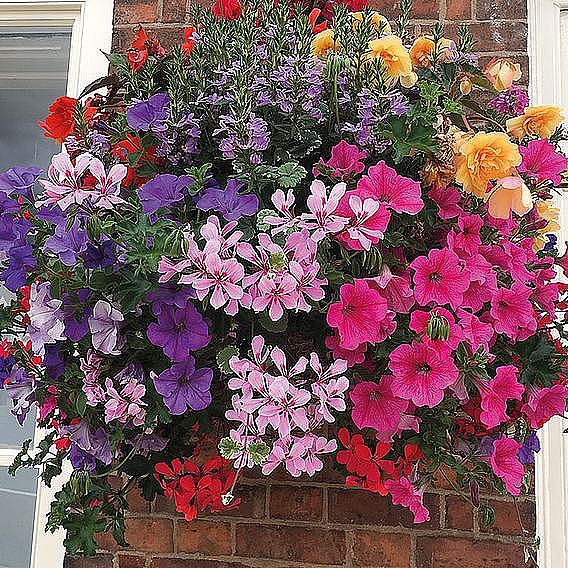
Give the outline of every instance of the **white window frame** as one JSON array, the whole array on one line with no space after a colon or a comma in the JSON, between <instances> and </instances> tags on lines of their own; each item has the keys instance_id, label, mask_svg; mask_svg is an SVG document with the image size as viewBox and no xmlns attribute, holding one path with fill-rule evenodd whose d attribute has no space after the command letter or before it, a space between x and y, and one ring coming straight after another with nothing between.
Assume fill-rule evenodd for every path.
<instances>
[{"instance_id":1,"label":"white window frame","mask_svg":"<svg viewBox=\"0 0 568 568\"><path fill-rule=\"evenodd\" d=\"M0 0L0 26L55 26L60 25L70 27L72 31L68 79L66 96L77 97L85 86L107 73L108 63L101 51L110 52L111 48L114 0ZM55 482L50 488L38 482L30 568L62 568L65 550L63 546L64 531L60 530L53 534L45 532L45 520L55 493L61 486ZM0 466L9 466L19 450L0 448ZM36 441L41 440L41 433L37 428L35 434Z\"/></svg>"},{"instance_id":2,"label":"white window frame","mask_svg":"<svg viewBox=\"0 0 568 568\"><path fill-rule=\"evenodd\" d=\"M540 540L538 555L540 568L553 568L568 567L568 436L562 433L567 424L562 418L557 417L547 424L540 435L542 450L536 461L537 532ZM565 115L568 119L568 56L566 44L568 37L562 42L561 22L563 17L560 12L568 9L568 0L528 0L529 36L528 46L530 77L530 87L531 105L552 105L564 107ZM559 204L562 229L559 235L560 244L568 239L568 204L565 197Z\"/></svg>"}]
</instances>

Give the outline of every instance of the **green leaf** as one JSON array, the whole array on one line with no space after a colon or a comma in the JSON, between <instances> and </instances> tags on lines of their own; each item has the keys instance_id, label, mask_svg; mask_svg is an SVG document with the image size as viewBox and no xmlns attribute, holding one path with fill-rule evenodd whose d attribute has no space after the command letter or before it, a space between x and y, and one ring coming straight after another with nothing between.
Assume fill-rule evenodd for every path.
<instances>
[{"instance_id":1,"label":"green leaf","mask_svg":"<svg viewBox=\"0 0 568 568\"><path fill-rule=\"evenodd\" d=\"M259 319L260 323L267 331L275 333L280 333L284 332L287 328L288 322L288 316L286 312L284 312L282 317L278 321L273 321L269 316L266 311L261 313Z\"/></svg>"},{"instance_id":2,"label":"green leaf","mask_svg":"<svg viewBox=\"0 0 568 568\"><path fill-rule=\"evenodd\" d=\"M219 441L218 448L220 453L222 457L226 459L230 459L238 452L242 450L242 446L234 440L228 437L224 437Z\"/></svg>"},{"instance_id":3,"label":"green leaf","mask_svg":"<svg viewBox=\"0 0 568 568\"><path fill-rule=\"evenodd\" d=\"M223 349L217 354L216 359L217 365L222 373L228 375L232 373L229 364L230 359L234 356L239 354L239 350L234 346L228 346Z\"/></svg>"},{"instance_id":4,"label":"green leaf","mask_svg":"<svg viewBox=\"0 0 568 568\"><path fill-rule=\"evenodd\" d=\"M87 403L87 398L84 392L81 391L78 395L75 404L76 409L79 416L84 417L86 411Z\"/></svg>"},{"instance_id":5,"label":"green leaf","mask_svg":"<svg viewBox=\"0 0 568 568\"><path fill-rule=\"evenodd\" d=\"M307 170L296 162L288 162L278 167L277 174L277 182L281 188L291 188L296 187L307 174Z\"/></svg>"}]
</instances>

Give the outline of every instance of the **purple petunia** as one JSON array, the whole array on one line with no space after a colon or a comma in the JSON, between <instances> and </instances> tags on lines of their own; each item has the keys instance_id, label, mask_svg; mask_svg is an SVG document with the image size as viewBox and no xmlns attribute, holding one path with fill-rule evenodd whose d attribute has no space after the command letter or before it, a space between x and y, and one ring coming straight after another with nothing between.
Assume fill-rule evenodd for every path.
<instances>
[{"instance_id":1,"label":"purple petunia","mask_svg":"<svg viewBox=\"0 0 568 568\"><path fill-rule=\"evenodd\" d=\"M66 426L64 425L60 426L60 433L65 436L68 436L71 441L77 444L80 449L86 452L106 465L110 464L113 459L113 455L107 434L103 428L101 427L93 431L88 421L82 418L78 423Z\"/></svg>"},{"instance_id":2,"label":"purple petunia","mask_svg":"<svg viewBox=\"0 0 568 568\"><path fill-rule=\"evenodd\" d=\"M37 262L33 254L33 250L31 244L24 244L10 249L8 256L9 261L7 267L0 275L0 281L3 281L7 289L14 292L26 284L26 274L35 269Z\"/></svg>"},{"instance_id":3,"label":"purple petunia","mask_svg":"<svg viewBox=\"0 0 568 568\"><path fill-rule=\"evenodd\" d=\"M94 306L92 315L88 319L89 326L92 336L92 344L94 348L104 354L109 354L116 355L120 354L120 349L122 342L119 333L120 325L124 318L123 314L115 307L105 300L98 300Z\"/></svg>"},{"instance_id":4,"label":"purple petunia","mask_svg":"<svg viewBox=\"0 0 568 568\"><path fill-rule=\"evenodd\" d=\"M25 419L31 408L32 404L35 400L33 382L22 367L14 365L9 378L4 385L6 392L12 401L13 407L10 412L16 417L20 425L23 425Z\"/></svg>"},{"instance_id":5,"label":"purple petunia","mask_svg":"<svg viewBox=\"0 0 568 568\"><path fill-rule=\"evenodd\" d=\"M165 207L182 200L184 196L183 191L187 186L193 183L193 179L188 176L177 176L170 174L161 174L144 184L139 191L139 197L142 207L143 212L148 215L154 213L162 207Z\"/></svg>"},{"instance_id":6,"label":"purple petunia","mask_svg":"<svg viewBox=\"0 0 568 568\"><path fill-rule=\"evenodd\" d=\"M535 462L535 458L534 453L538 453L541 448L539 439L536 432L531 432L525 439L523 446L520 449L518 454L520 462L523 464L531 464Z\"/></svg>"},{"instance_id":7,"label":"purple petunia","mask_svg":"<svg viewBox=\"0 0 568 568\"><path fill-rule=\"evenodd\" d=\"M0 191L6 192L9 195L14 194L28 198L29 200L33 200L33 193L32 188L43 171L40 167L22 167L16 166L0 174Z\"/></svg>"},{"instance_id":8,"label":"purple petunia","mask_svg":"<svg viewBox=\"0 0 568 568\"><path fill-rule=\"evenodd\" d=\"M88 242L85 250L82 256L85 267L90 269L103 268L107 268L116 264L117 258L115 253L116 249L115 243L101 234L99 241L96 243Z\"/></svg>"},{"instance_id":9,"label":"purple petunia","mask_svg":"<svg viewBox=\"0 0 568 568\"><path fill-rule=\"evenodd\" d=\"M69 229L64 225L57 225L55 229L55 233L47 239L43 248L44 252L49 251L57 254L61 262L67 266L74 266L77 262L77 257L86 250L88 241L87 232L81 226L80 220L77 217Z\"/></svg>"},{"instance_id":10,"label":"purple petunia","mask_svg":"<svg viewBox=\"0 0 568 568\"><path fill-rule=\"evenodd\" d=\"M165 354L173 361L179 362L184 361L189 357L189 352L198 350L208 345L210 338L208 326L202 316L189 300L183 308L162 305L157 317L157 321L150 324L147 331L147 335L152 344L162 347Z\"/></svg>"},{"instance_id":11,"label":"purple petunia","mask_svg":"<svg viewBox=\"0 0 568 568\"><path fill-rule=\"evenodd\" d=\"M169 116L169 111L170 99L167 93L159 93L152 96L147 100L136 103L128 109L126 116L129 126L135 130L160 132L167 129L165 122Z\"/></svg>"},{"instance_id":12,"label":"purple petunia","mask_svg":"<svg viewBox=\"0 0 568 568\"><path fill-rule=\"evenodd\" d=\"M34 353L41 355L45 354L45 346L60 341L64 341L66 338L64 334L65 326L63 319L64 315L62 308L63 301L51 297L50 282L39 283L35 282L31 285L30 296L30 308L28 312L29 322L26 333L31 342Z\"/></svg>"},{"instance_id":13,"label":"purple petunia","mask_svg":"<svg viewBox=\"0 0 568 568\"><path fill-rule=\"evenodd\" d=\"M172 305L180 308L184 307L189 299L193 299L197 296L194 291L190 286L186 286L179 288L171 286L159 286L158 288L147 294L146 298L151 304L153 313L158 316L163 306L167 307Z\"/></svg>"},{"instance_id":14,"label":"purple petunia","mask_svg":"<svg viewBox=\"0 0 568 568\"><path fill-rule=\"evenodd\" d=\"M159 375L152 378L157 392L163 396L165 405L173 415L181 415L189 408L196 411L206 409L211 403L212 397L209 389L212 381L213 371L209 368L195 369L195 359L188 355L184 362L176 363Z\"/></svg>"},{"instance_id":15,"label":"purple petunia","mask_svg":"<svg viewBox=\"0 0 568 568\"><path fill-rule=\"evenodd\" d=\"M258 197L253 194L246 194L242 195L238 193L245 185L237 180L232 179L227 182L225 190L217 188L212 188L206 189L198 200L196 205L198 209L205 211L213 210L220 213L226 221L235 221L244 216L252 216L258 211L259 203Z\"/></svg>"}]
</instances>

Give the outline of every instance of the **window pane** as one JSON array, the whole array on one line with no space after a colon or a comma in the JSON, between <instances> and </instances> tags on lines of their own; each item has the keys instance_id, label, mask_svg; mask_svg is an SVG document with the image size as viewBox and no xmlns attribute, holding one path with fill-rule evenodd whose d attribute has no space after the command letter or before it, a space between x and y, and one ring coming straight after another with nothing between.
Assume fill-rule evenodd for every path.
<instances>
[{"instance_id":1,"label":"window pane","mask_svg":"<svg viewBox=\"0 0 568 568\"><path fill-rule=\"evenodd\" d=\"M42 130L37 124L38 119L42 119L48 114L48 107L54 99L66 93L71 37L71 29L63 27L20 27L0 26L0 172L16 165L23 166L36 165L46 169L52 156L58 149L53 140L45 138ZM0 388L0 448L17 448L24 439L33 437L35 417L31 412L21 429L10 412L11 402L5 391Z\"/></svg>"},{"instance_id":2,"label":"window pane","mask_svg":"<svg viewBox=\"0 0 568 568\"><path fill-rule=\"evenodd\" d=\"M37 476L35 470L20 470L16 477L9 476L6 468L0 468L0 526L0 568L28 568L30 563L36 494ZM50 561L46 559L46 567Z\"/></svg>"}]
</instances>

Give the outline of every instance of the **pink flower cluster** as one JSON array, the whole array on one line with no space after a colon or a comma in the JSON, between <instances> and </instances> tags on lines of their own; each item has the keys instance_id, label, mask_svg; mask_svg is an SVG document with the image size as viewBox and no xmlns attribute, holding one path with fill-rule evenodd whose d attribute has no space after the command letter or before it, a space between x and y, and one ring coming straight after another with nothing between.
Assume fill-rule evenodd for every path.
<instances>
[{"instance_id":1,"label":"pink flower cluster","mask_svg":"<svg viewBox=\"0 0 568 568\"><path fill-rule=\"evenodd\" d=\"M305 230L294 232L286 236L282 244L278 244L267 234L259 233L257 247L241 240L243 232L235 229L238 223L233 222L221 227L218 217L210 216L200 232L203 242L202 249L190 232L186 236L186 259L176 263L163 259L159 266L160 282L166 282L176 275L180 284L191 285L200 301L209 296L210 305L216 309L223 308L228 315L235 315L240 307L260 312L266 310L273 321L279 320L286 310L311 311L311 302L317 302L325 297L323 287L328 281L318 277L320 266L316 259L318 245Z\"/></svg>"},{"instance_id":2,"label":"pink flower cluster","mask_svg":"<svg viewBox=\"0 0 568 568\"><path fill-rule=\"evenodd\" d=\"M229 365L236 377L229 380L228 387L237 392L232 397L231 409L226 412L227 419L238 423L237 428L231 430L230 437L240 450L232 456L237 467L252 467L254 463L249 451L253 444L264 443L268 445L269 452L262 468L263 473L267 475L282 464L293 477L305 473L312 475L324 468L320 456L337 450L337 442L317 434L318 429L322 424L335 422L334 412L341 412L346 409L345 396L349 383L343 373L348 369L346 362L339 359L324 369L316 353L311 353L310 358L300 357L295 364L289 366L285 353L278 347L268 347L261 335L252 339L252 359L231 358Z\"/></svg>"}]
</instances>

